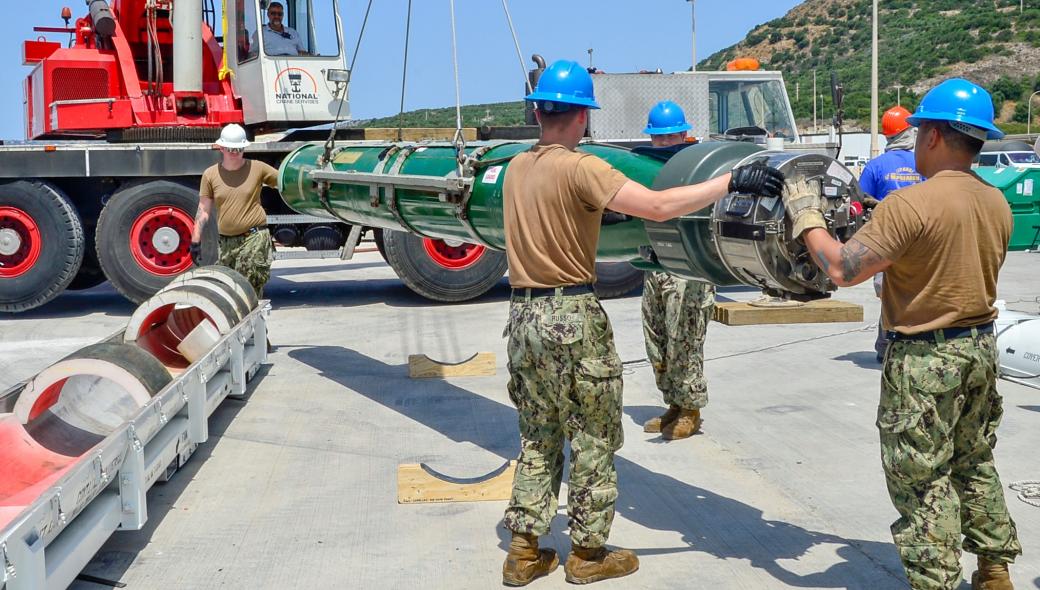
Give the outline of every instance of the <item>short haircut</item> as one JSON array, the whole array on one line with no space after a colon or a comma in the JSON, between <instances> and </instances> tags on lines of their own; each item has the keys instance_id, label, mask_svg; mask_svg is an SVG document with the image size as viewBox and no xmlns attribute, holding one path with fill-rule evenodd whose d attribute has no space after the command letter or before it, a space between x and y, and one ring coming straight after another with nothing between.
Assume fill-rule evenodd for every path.
<instances>
[{"instance_id":1,"label":"short haircut","mask_svg":"<svg viewBox=\"0 0 1040 590\"><path fill-rule=\"evenodd\" d=\"M283 9L283 13L284 11L284 7L281 2L280 2L276 0L271 2L270 2L267 8L269 12L272 7L277 6Z\"/></svg>"},{"instance_id":2,"label":"short haircut","mask_svg":"<svg viewBox=\"0 0 1040 590\"><path fill-rule=\"evenodd\" d=\"M585 107L575 106L571 106L567 111L550 111L538 109L538 113L541 121L549 126L555 126L564 125L568 123L581 112L587 109Z\"/></svg>"},{"instance_id":3,"label":"short haircut","mask_svg":"<svg viewBox=\"0 0 1040 590\"><path fill-rule=\"evenodd\" d=\"M920 126L925 129L929 129L933 128L939 131L943 138L945 143L955 150L970 154L973 157L979 154L985 142L984 141L970 136L955 129L946 121L923 121Z\"/></svg>"}]
</instances>

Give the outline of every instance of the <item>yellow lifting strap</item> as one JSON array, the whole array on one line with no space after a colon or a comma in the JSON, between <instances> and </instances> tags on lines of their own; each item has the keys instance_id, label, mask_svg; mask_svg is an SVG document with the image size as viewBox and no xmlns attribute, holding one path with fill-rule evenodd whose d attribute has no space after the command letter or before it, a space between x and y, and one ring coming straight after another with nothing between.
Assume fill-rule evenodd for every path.
<instances>
[{"instance_id":1,"label":"yellow lifting strap","mask_svg":"<svg viewBox=\"0 0 1040 590\"><path fill-rule=\"evenodd\" d=\"M222 25L223 47L223 57L221 66L218 75L218 79L222 81L228 78L234 78L234 72L228 66L228 55L227 51L228 41L228 31L227 4L226 0L222 0Z\"/></svg>"}]
</instances>

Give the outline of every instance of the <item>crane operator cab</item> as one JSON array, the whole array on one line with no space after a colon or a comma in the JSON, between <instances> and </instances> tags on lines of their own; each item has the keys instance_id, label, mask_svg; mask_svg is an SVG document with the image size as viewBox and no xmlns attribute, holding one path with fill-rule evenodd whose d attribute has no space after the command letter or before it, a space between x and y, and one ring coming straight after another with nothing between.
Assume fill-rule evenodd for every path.
<instances>
[{"instance_id":1,"label":"crane operator cab","mask_svg":"<svg viewBox=\"0 0 1040 590\"><path fill-rule=\"evenodd\" d=\"M234 72L234 86L242 101L243 118L246 125L257 127L282 127L333 121L338 113L341 118L349 117L349 105L345 85L338 94L337 80L344 83L345 53L337 0L226 0L228 27L224 41L228 67Z\"/></svg>"}]
</instances>

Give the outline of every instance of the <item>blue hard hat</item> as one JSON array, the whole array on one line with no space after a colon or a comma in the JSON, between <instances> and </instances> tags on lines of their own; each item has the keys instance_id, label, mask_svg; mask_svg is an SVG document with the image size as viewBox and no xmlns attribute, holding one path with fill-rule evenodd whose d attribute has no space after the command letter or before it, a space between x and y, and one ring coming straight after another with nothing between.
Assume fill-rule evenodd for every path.
<instances>
[{"instance_id":1,"label":"blue hard hat","mask_svg":"<svg viewBox=\"0 0 1040 590\"><path fill-rule=\"evenodd\" d=\"M967 80L959 78L952 78L941 83L927 93L912 116L907 119L910 125L917 127L924 121L947 121L956 130L981 140L1001 139L1005 134L994 125L994 107L990 94L983 88Z\"/></svg>"},{"instance_id":2,"label":"blue hard hat","mask_svg":"<svg viewBox=\"0 0 1040 590\"><path fill-rule=\"evenodd\" d=\"M541 102L556 103L560 105L572 105L596 109L600 108L594 97L593 82L591 76L586 69L576 62L568 60L558 60L544 70L533 93L524 98L539 103L539 108L543 108ZM554 108L550 106L546 111L565 110L567 108Z\"/></svg>"},{"instance_id":3,"label":"blue hard hat","mask_svg":"<svg viewBox=\"0 0 1040 590\"><path fill-rule=\"evenodd\" d=\"M644 133L652 135L659 135L677 133L691 130L692 126L686 121L685 115L681 107L673 101L660 101L649 111L647 127L644 129Z\"/></svg>"}]
</instances>

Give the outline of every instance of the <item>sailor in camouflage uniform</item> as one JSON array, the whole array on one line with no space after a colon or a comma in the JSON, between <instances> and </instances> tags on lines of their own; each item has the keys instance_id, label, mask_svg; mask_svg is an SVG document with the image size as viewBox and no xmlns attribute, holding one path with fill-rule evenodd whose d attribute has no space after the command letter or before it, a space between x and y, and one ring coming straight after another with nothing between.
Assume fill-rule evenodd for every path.
<instances>
[{"instance_id":1,"label":"sailor in camouflage uniform","mask_svg":"<svg viewBox=\"0 0 1040 590\"><path fill-rule=\"evenodd\" d=\"M731 190L779 196L784 178L776 170L763 166L745 167L702 184L656 192L631 181L600 158L576 150L587 126L589 108L597 108L590 74L576 62L558 61L545 70L532 96L541 128L540 143L511 160L503 180L504 222L512 297L506 330L510 378L508 393L518 410L521 450L504 524L512 533L509 552L503 565L503 583L519 587L553 571L560 561L553 550L538 547L538 537L547 534L556 510L563 474L565 439L571 442L568 508L573 549L565 564L566 580L575 583L588 583L630 574L638 569L638 560L632 551L606 549L618 491L613 457L622 444L622 366L614 346L611 325L592 288L601 219L604 209L660 221L695 211L722 198Z\"/></svg>"},{"instance_id":2,"label":"sailor in camouflage uniform","mask_svg":"<svg viewBox=\"0 0 1040 590\"><path fill-rule=\"evenodd\" d=\"M827 233L818 188L803 182L789 183L785 198L795 237L800 236L819 265L841 287L869 280L876 272L885 271L882 293L883 317L890 342L884 358L880 401L877 416L882 462L891 499L901 517L890 527L910 583L915 590L951 590L961 585L960 549L976 554L978 566L972 577L972 590L1012 590L1008 566L1022 551L995 465L993 454L1003 401L996 388L997 354L993 325L998 271L1005 260L1012 225L1011 212L1001 192L979 179L970 169L985 140L1003 137L993 123L993 106L988 92L967 80L951 79L930 90L908 122L919 129L915 152L917 168L928 181L892 192L874 210L872 219L843 246Z\"/></svg>"},{"instance_id":3,"label":"sailor in camouflage uniform","mask_svg":"<svg viewBox=\"0 0 1040 590\"><path fill-rule=\"evenodd\" d=\"M200 198L190 250L195 265L201 264L201 242L204 226L211 216L215 203L217 210L217 220L219 235L219 263L235 270L244 276L254 288L258 297L262 297L265 284L269 280L273 254L273 249L265 212L260 201L262 186L277 187L277 171L266 163L244 158L244 149L250 145L244 130L240 125L232 124L224 128L216 145L221 153L221 162L204 171L200 184Z\"/></svg>"},{"instance_id":4,"label":"sailor in camouflage uniform","mask_svg":"<svg viewBox=\"0 0 1040 590\"><path fill-rule=\"evenodd\" d=\"M644 423L644 432L661 433L663 438L670 440L690 437L699 430L701 422L700 410L708 403L707 386L703 371L703 353L706 330L714 312L715 288L713 284L681 279L664 272L646 272L642 301L642 317L646 350L659 388L668 407L664 414ZM650 136L652 145L634 150L666 161L683 149L697 142L688 139L688 133L692 128L679 105L671 101L661 101L650 110L644 132Z\"/></svg>"}]
</instances>

